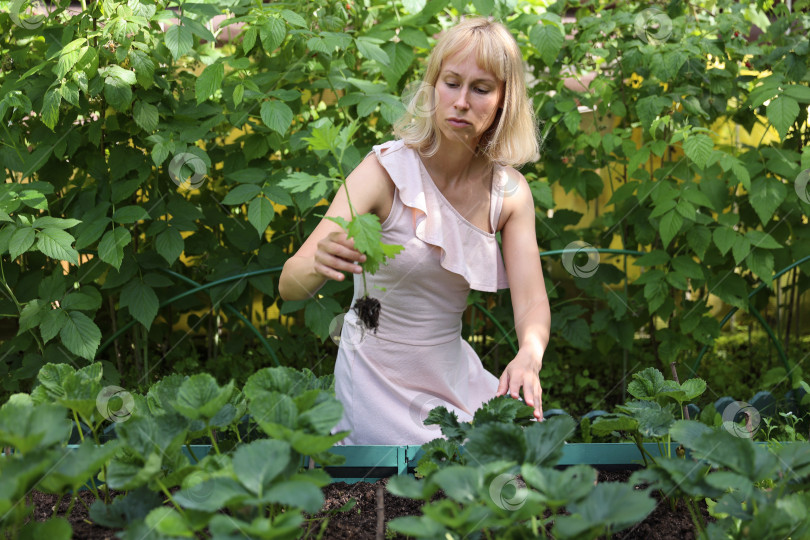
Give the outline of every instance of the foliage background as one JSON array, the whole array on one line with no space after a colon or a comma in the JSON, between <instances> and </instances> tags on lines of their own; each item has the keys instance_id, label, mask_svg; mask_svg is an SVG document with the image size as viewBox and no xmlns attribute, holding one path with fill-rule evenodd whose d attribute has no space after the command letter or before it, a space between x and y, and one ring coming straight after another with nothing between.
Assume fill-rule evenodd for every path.
<instances>
[{"instance_id":1,"label":"foliage background","mask_svg":"<svg viewBox=\"0 0 810 540\"><path fill-rule=\"evenodd\" d=\"M191 3L110 0L76 7L61 1L45 19L5 10L0 13L2 72L0 76L1 163L7 179L0 187L0 240L3 328L0 371L4 393L30 389L39 368L49 361L83 366L100 359L107 382L142 388L166 374L207 371L223 382L234 377L238 383L273 361L244 320L252 320L282 364L329 374L335 362L329 322L348 308L351 292L346 284L330 283L308 302L281 302L275 293L275 273L253 274L167 303L197 284L212 284L225 277L280 267L313 228L339 182L374 145L388 139L408 82L416 81L436 34L466 13L493 16L506 23L522 47L531 78L530 91L541 125L543 150L540 162L523 168L537 201L537 232L542 251L585 246L573 257L544 257L552 303L552 339L542 376L547 408L557 406L579 412L621 401L622 375L646 365L692 364L701 346L713 344L720 334L719 317L731 306L749 311L748 294L762 281L767 287L751 304L780 337L792 362L774 385L796 386L808 348L801 299L808 289L807 262L775 281L772 273L809 255L807 172L810 167L808 123L808 4L742 4L729 1L657 4L583 2L523 3L502 0L377 2ZM487 367L497 373L511 357L506 341L480 308L486 308L507 330L513 328L508 295L473 294L465 328ZM755 332L748 343L758 354L709 359L725 375L709 386L708 398L746 385L774 366L775 359ZM643 257L593 255L588 246L646 252ZM758 324L741 315L736 321L746 330ZM133 320L137 322L114 340L109 339Z\"/></svg>"}]
</instances>

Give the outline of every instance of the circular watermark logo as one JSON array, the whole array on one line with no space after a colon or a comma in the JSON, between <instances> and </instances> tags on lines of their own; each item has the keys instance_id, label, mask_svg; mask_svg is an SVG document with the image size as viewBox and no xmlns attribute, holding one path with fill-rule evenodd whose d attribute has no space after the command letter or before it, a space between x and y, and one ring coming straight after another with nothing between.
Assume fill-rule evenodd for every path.
<instances>
[{"instance_id":1,"label":"circular watermark logo","mask_svg":"<svg viewBox=\"0 0 810 540\"><path fill-rule=\"evenodd\" d=\"M743 438L753 438L760 426L761 420L761 416L758 410L747 402L741 401L736 401L726 406L722 414L723 427L733 435ZM740 424L744 419L745 425Z\"/></svg>"},{"instance_id":2,"label":"circular watermark logo","mask_svg":"<svg viewBox=\"0 0 810 540\"><path fill-rule=\"evenodd\" d=\"M406 86L401 95L402 102L409 115L413 117L424 118L429 118L434 114L437 108L438 100L437 90L433 85L425 82L419 82L417 83L411 83Z\"/></svg>"},{"instance_id":3,"label":"circular watermark logo","mask_svg":"<svg viewBox=\"0 0 810 540\"><path fill-rule=\"evenodd\" d=\"M416 396L411 402L409 406L409 414L412 421L417 425L426 429L434 431L441 428L435 424L425 425L424 422L431 410L438 406L445 405L444 401L437 397L429 394L422 393Z\"/></svg>"},{"instance_id":4,"label":"circular watermark logo","mask_svg":"<svg viewBox=\"0 0 810 540\"><path fill-rule=\"evenodd\" d=\"M98 394L96 400L96 405L99 412L103 417L114 422L122 422L128 419L131 415L135 405L134 399L130 393L124 389L118 386L105 386Z\"/></svg>"},{"instance_id":5,"label":"circular watermark logo","mask_svg":"<svg viewBox=\"0 0 810 540\"><path fill-rule=\"evenodd\" d=\"M189 190L198 189L205 182L207 170L207 167L204 160L198 156L192 153L184 152L174 156L169 165L168 170L169 175L173 182L182 190Z\"/></svg>"},{"instance_id":6,"label":"circular watermark logo","mask_svg":"<svg viewBox=\"0 0 810 540\"><path fill-rule=\"evenodd\" d=\"M671 20L664 12L657 8L652 7L644 10L637 14L634 21L635 31L637 37L646 43L657 45L665 42L671 37L673 25Z\"/></svg>"},{"instance_id":7,"label":"circular watermark logo","mask_svg":"<svg viewBox=\"0 0 810 540\"><path fill-rule=\"evenodd\" d=\"M520 493L516 475L512 474L504 473L499 475L490 483L489 490L489 494L494 503L503 510L512 511L518 510L525 504L527 497L527 493Z\"/></svg>"},{"instance_id":8,"label":"circular watermark logo","mask_svg":"<svg viewBox=\"0 0 810 540\"><path fill-rule=\"evenodd\" d=\"M44 20L46 17L42 14L30 16L22 19L21 16L24 12L23 6L26 4L27 0L14 0L9 9L9 15L13 23L18 26L25 29L35 29L42 25ZM41 3L36 1L31 3L30 7L32 12L39 11L45 11L45 6Z\"/></svg>"},{"instance_id":9,"label":"circular watermark logo","mask_svg":"<svg viewBox=\"0 0 810 540\"><path fill-rule=\"evenodd\" d=\"M517 193L519 186L519 179L507 173L506 169L501 169L499 173L496 176L495 181L498 189L502 190L502 194L504 198L511 197Z\"/></svg>"},{"instance_id":10,"label":"circular watermark logo","mask_svg":"<svg viewBox=\"0 0 810 540\"><path fill-rule=\"evenodd\" d=\"M183 479L183 494L190 500L199 503L206 502L212 494L214 486L214 482L208 482L209 478L208 474L201 471L194 471Z\"/></svg>"},{"instance_id":11,"label":"circular watermark logo","mask_svg":"<svg viewBox=\"0 0 810 540\"><path fill-rule=\"evenodd\" d=\"M347 313L343 313L336 316L330 321L329 328L329 334L332 341L337 345L349 351L355 351L359 349L366 338L367 332L365 326L353 318L346 319Z\"/></svg>"},{"instance_id":12,"label":"circular watermark logo","mask_svg":"<svg viewBox=\"0 0 810 540\"><path fill-rule=\"evenodd\" d=\"M600 257L598 251L592 245L580 240L569 243L566 247L562 257L562 263L564 267L571 275L581 278L589 278L595 274L600 263Z\"/></svg>"},{"instance_id":13,"label":"circular watermark logo","mask_svg":"<svg viewBox=\"0 0 810 540\"><path fill-rule=\"evenodd\" d=\"M807 204L810 204L810 192L809 188L810 180L810 168L802 171L797 177L794 183L794 188L796 193L800 200Z\"/></svg>"}]
</instances>

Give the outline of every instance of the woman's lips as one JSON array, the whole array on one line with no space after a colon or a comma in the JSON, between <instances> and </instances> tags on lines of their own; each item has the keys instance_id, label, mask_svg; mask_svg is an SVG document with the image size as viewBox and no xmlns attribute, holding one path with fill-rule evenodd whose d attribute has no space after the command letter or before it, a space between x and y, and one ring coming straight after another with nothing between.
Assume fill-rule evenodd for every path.
<instances>
[{"instance_id":1,"label":"woman's lips","mask_svg":"<svg viewBox=\"0 0 810 540\"><path fill-rule=\"evenodd\" d=\"M463 120L452 118L448 118L447 122L452 126L455 127L466 127L470 125L470 123Z\"/></svg>"}]
</instances>

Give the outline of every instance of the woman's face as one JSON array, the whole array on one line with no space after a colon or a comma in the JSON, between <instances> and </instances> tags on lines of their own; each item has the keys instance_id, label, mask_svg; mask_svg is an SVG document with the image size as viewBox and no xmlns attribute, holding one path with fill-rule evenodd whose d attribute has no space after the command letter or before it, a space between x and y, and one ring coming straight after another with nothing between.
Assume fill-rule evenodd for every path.
<instances>
[{"instance_id":1,"label":"woman's face","mask_svg":"<svg viewBox=\"0 0 810 540\"><path fill-rule=\"evenodd\" d=\"M498 108L502 106L503 94L503 83L497 80L493 74L480 68L473 54L464 54L460 52L445 59L436 83L436 94L438 101L435 114L436 127L441 131L443 137L451 141L461 142L474 152L482 135L489 129L495 119Z\"/></svg>"}]
</instances>

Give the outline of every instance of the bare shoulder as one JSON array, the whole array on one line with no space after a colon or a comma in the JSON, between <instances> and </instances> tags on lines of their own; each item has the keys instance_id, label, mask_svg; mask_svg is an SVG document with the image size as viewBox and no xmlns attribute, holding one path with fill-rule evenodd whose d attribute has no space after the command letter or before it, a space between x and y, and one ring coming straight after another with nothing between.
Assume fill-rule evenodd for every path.
<instances>
[{"instance_id":1,"label":"bare shoulder","mask_svg":"<svg viewBox=\"0 0 810 540\"><path fill-rule=\"evenodd\" d=\"M347 185L351 195L353 206L361 207L379 216L382 222L386 218L393 200L394 188L394 183L387 171L379 162L374 152L368 154L354 170L347 176Z\"/></svg>"},{"instance_id":2,"label":"bare shoulder","mask_svg":"<svg viewBox=\"0 0 810 540\"><path fill-rule=\"evenodd\" d=\"M506 176L506 182L504 187L502 208L498 226L498 230L501 230L506 223L512 218L518 215L527 213L534 214L534 203L532 193L527 181L522 173L513 168L514 167L502 167L502 170Z\"/></svg>"}]
</instances>

